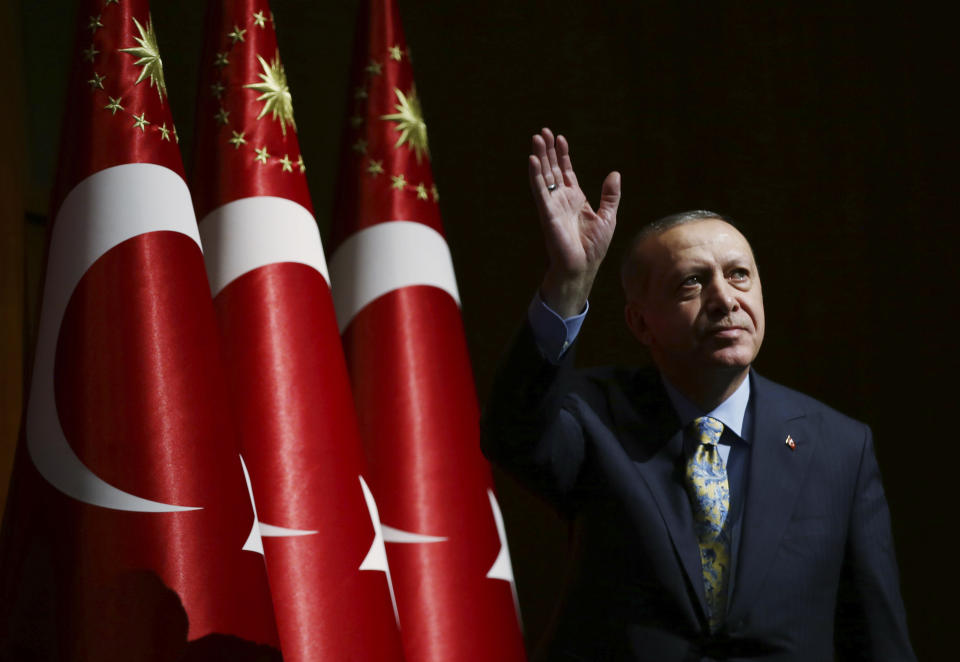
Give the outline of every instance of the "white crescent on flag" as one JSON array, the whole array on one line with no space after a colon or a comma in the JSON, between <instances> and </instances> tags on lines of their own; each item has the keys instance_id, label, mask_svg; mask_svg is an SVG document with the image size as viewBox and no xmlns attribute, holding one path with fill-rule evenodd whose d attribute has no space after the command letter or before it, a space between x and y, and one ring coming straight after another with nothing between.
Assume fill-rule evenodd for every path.
<instances>
[{"instance_id":1,"label":"white crescent on flag","mask_svg":"<svg viewBox=\"0 0 960 662\"><path fill-rule=\"evenodd\" d=\"M391 221L376 224L357 232L344 241L332 257L330 267L334 304L341 333L361 310L377 298L394 290L407 286L426 285L436 287L447 292L459 306L460 300L449 248L443 236L435 230L421 223L406 221Z\"/></svg>"},{"instance_id":2,"label":"white crescent on flag","mask_svg":"<svg viewBox=\"0 0 960 662\"><path fill-rule=\"evenodd\" d=\"M220 206L205 216L200 224L200 233L204 245L217 247L204 255L212 293L214 297L225 287L239 276L263 266L283 262L301 263L315 268L329 285L330 279L315 218L301 205L285 198L269 196L257 196L233 201Z\"/></svg>"},{"instance_id":3,"label":"white crescent on flag","mask_svg":"<svg viewBox=\"0 0 960 662\"><path fill-rule=\"evenodd\" d=\"M183 178L167 168L145 162L111 167L89 176L74 187L64 200L55 220L48 253L48 262L35 357L35 363L26 421L26 439L30 456L39 473L56 489L79 501L106 508L139 512L174 512L200 509L147 500L114 487L101 479L82 463L65 438L56 406L54 386L54 366L58 337L67 306L74 291L89 268L110 249L131 238L151 232L170 231L184 234L200 244L190 193Z\"/></svg>"}]
</instances>

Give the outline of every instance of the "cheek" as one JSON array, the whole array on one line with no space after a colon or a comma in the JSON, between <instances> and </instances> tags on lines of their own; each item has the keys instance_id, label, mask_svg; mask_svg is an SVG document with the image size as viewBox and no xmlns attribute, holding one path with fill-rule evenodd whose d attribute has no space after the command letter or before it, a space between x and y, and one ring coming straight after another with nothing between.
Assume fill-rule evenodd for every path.
<instances>
[{"instance_id":1,"label":"cheek","mask_svg":"<svg viewBox=\"0 0 960 662\"><path fill-rule=\"evenodd\" d=\"M751 308L758 331L762 331L765 321L763 302L762 290L758 281L750 293L750 302Z\"/></svg>"},{"instance_id":2,"label":"cheek","mask_svg":"<svg viewBox=\"0 0 960 662\"><path fill-rule=\"evenodd\" d=\"M696 313L692 310L681 309L673 315L666 319L659 330L662 342L669 344L678 345L687 343L691 337L698 335L699 329L705 324Z\"/></svg>"},{"instance_id":3,"label":"cheek","mask_svg":"<svg viewBox=\"0 0 960 662\"><path fill-rule=\"evenodd\" d=\"M670 301L658 306L650 312L646 319L648 327L653 343L665 347L688 346L703 324L699 314L701 309L698 301Z\"/></svg>"},{"instance_id":4,"label":"cheek","mask_svg":"<svg viewBox=\"0 0 960 662\"><path fill-rule=\"evenodd\" d=\"M760 317L756 321L756 331L755 335L756 339L756 345L759 347L764 337L765 329L765 320L763 315L761 311Z\"/></svg>"},{"instance_id":5,"label":"cheek","mask_svg":"<svg viewBox=\"0 0 960 662\"><path fill-rule=\"evenodd\" d=\"M757 335L762 338L765 327L765 317L762 299L758 294L756 301L752 302L751 309L751 315L754 322Z\"/></svg>"}]
</instances>

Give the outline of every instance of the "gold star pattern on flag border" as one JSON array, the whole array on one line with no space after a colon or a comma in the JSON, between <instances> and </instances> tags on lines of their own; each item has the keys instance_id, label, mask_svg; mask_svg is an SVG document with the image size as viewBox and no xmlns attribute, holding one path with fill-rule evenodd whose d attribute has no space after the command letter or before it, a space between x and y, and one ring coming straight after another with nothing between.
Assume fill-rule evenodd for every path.
<instances>
[{"instance_id":1,"label":"gold star pattern on flag border","mask_svg":"<svg viewBox=\"0 0 960 662\"><path fill-rule=\"evenodd\" d=\"M244 37L247 30L243 29L236 25L234 25L233 32L228 33L228 37L232 40L233 44L245 41Z\"/></svg>"},{"instance_id":2,"label":"gold star pattern on flag border","mask_svg":"<svg viewBox=\"0 0 960 662\"><path fill-rule=\"evenodd\" d=\"M138 116L134 114L134 122L133 126L136 128L140 128L142 132L145 132L146 125L152 124L145 119L145 113L140 113L142 114Z\"/></svg>"},{"instance_id":3,"label":"gold star pattern on flag border","mask_svg":"<svg viewBox=\"0 0 960 662\"><path fill-rule=\"evenodd\" d=\"M140 46L127 49L117 49L117 51L128 53L141 58L134 64L141 67L140 76L134 84L138 84L149 77L151 87L157 87L161 100L166 92L159 52L156 46L156 37L153 31L152 20L148 17L146 28L135 18L131 19L141 35L133 38ZM146 118L145 111L138 114L125 108L122 95L114 97L106 94L107 103L100 108L109 111L114 117L119 111L132 118L131 128L141 130L141 134L146 135L148 126L153 123ZM106 92L105 82L109 79L108 75L91 71L92 78L87 81L93 93L99 90ZM165 122L155 128L160 140L171 141L171 135L175 141L180 142L175 127L168 127ZM97 50L94 43L82 51L84 60L92 64L101 51ZM88 27L94 32L98 29L104 27L101 20L101 15L91 16ZM107 0L105 5L118 4L118 0Z\"/></svg>"},{"instance_id":4,"label":"gold star pattern on flag border","mask_svg":"<svg viewBox=\"0 0 960 662\"><path fill-rule=\"evenodd\" d=\"M397 112L379 116L381 120L393 122L394 128L400 135L393 148L398 149L404 145L413 151L419 163L425 153L429 159L429 150L426 127L415 88L404 94L402 90L393 87L397 102L393 107ZM376 77L383 77L384 67L396 66L406 54L407 60L412 60L410 49L397 44L387 48L384 59L370 58L367 66L363 70L367 76L367 83L354 87L355 111L349 118L349 126L360 131L350 148L361 156L367 155L370 147L362 128L366 123L368 91L368 85L376 84ZM384 160L370 157L365 160L365 171L372 179L384 173L390 177L392 190L409 191L417 200L439 202L439 193L435 183L422 182L415 186L408 181L404 173L393 174L385 173Z\"/></svg>"},{"instance_id":5,"label":"gold star pattern on flag border","mask_svg":"<svg viewBox=\"0 0 960 662\"><path fill-rule=\"evenodd\" d=\"M113 98L108 96L109 103L102 108L110 110L114 116L118 110L123 112L124 108L121 104L122 97Z\"/></svg>"},{"instance_id":6,"label":"gold star pattern on flag border","mask_svg":"<svg viewBox=\"0 0 960 662\"><path fill-rule=\"evenodd\" d=\"M239 149L239 147L247 142L245 138L245 132L232 131L232 136L228 141L233 145L235 149Z\"/></svg>"},{"instance_id":7,"label":"gold star pattern on flag border","mask_svg":"<svg viewBox=\"0 0 960 662\"><path fill-rule=\"evenodd\" d=\"M265 102L257 119L261 118L268 113L272 113L272 118L280 120L282 133L286 135L286 123L295 127L292 112L292 99L287 86L285 73L278 52L272 62L268 62L258 55L263 72L259 74L261 82L243 86L262 93L257 100ZM255 162L265 166L273 157L268 153L266 144L259 148L249 147L245 131L230 130L231 136L225 140L237 150L243 146L253 149ZM240 42L246 43L245 38L247 29L234 24L231 31L226 33L226 38L230 40L226 51L215 53L214 66L221 70L228 66L230 50ZM289 154L285 154L283 158L275 158L281 164L281 171L293 173L296 166L302 174L306 169L302 155L298 155L296 162L290 159ZM228 91L223 79L214 81L210 86L211 94L220 101ZM221 106L213 118L222 126L228 126L230 112ZM251 14L253 27L265 28L267 19L262 11Z\"/></svg>"}]
</instances>

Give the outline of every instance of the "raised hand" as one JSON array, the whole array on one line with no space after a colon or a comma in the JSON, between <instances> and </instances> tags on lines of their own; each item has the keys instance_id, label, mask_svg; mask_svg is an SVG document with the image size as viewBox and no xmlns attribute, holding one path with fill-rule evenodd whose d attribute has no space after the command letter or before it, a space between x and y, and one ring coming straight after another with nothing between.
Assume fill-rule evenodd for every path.
<instances>
[{"instance_id":1,"label":"raised hand","mask_svg":"<svg viewBox=\"0 0 960 662\"><path fill-rule=\"evenodd\" d=\"M549 266L541 288L541 295L548 306L565 318L582 312L598 269L608 249L616 223L616 214L620 198L620 176L618 172L609 173L603 182L599 206L594 212L577 182L570 157L568 143L562 135L555 138L547 127L532 139L532 153L528 160L530 186L537 206L549 260Z\"/></svg>"}]
</instances>

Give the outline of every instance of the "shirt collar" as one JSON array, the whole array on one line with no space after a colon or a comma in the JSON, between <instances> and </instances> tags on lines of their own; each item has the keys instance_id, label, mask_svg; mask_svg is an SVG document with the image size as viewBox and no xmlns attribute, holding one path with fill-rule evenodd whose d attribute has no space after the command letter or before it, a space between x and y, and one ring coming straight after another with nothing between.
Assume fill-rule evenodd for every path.
<instances>
[{"instance_id":1,"label":"shirt collar","mask_svg":"<svg viewBox=\"0 0 960 662\"><path fill-rule=\"evenodd\" d=\"M714 409L706 412L689 400L661 374L662 381L668 396L680 420L681 424L685 427L698 417L706 415L715 418L723 423L725 427L742 439L746 441L745 418L750 397L750 383L751 379L749 375L731 395Z\"/></svg>"}]
</instances>

